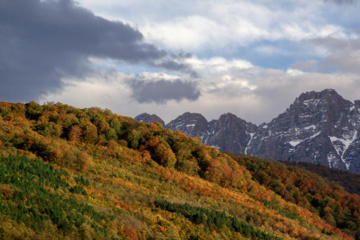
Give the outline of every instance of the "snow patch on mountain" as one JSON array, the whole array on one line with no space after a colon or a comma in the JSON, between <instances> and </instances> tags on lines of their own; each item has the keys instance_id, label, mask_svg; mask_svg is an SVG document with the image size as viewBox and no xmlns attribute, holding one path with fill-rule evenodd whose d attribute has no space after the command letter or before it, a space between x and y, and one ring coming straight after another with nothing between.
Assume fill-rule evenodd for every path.
<instances>
[{"instance_id":1,"label":"snow patch on mountain","mask_svg":"<svg viewBox=\"0 0 360 240\"><path fill-rule=\"evenodd\" d=\"M343 137L345 138L339 138L334 136L330 136L329 138L333 145L337 153L340 157L340 158L345 165L347 169L348 170L349 170L350 164L344 159L344 155L347 150L349 147L355 140L359 131L355 130L352 135L350 139L349 136L351 135L347 134L344 134Z\"/></svg>"},{"instance_id":2,"label":"snow patch on mountain","mask_svg":"<svg viewBox=\"0 0 360 240\"><path fill-rule=\"evenodd\" d=\"M316 128L316 126L314 125L310 125L312 126L305 127L304 130L307 130L311 129L315 130Z\"/></svg>"},{"instance_id":3,"label":"snow patch on mountain","mask_svg":"<svg viewBox=\"0 0 360 240\"><path fill-rule=\"evenodd\" d=\"M250 138L249 142L248 142L246 147L244 153L247 154L248 147L251 143L255 134L256 133L248 133L250 134Z\"/></svg>"},{"instance_id":4,"label":"snow patch on mountain","mask_svg":"<svg viewBox=\"0 0 360 240\"><path fill-rule=\"evenodd\" d=\"M304 105L310 107L308 106L315 107L319 104L320 100L321 99L308 99L310 100L305 100L303 103Z\"/></svg>"},{"instance_id":5,"label":"snow patch on mountain","mask_svg":"<svg viewBox=\"0 0 360 240\"><path fill-rule=\"evenodd\" d=\"M321 132L321 131L307 138L300 140L294 140L287 142L294 147L295 147L303 142L307 140L310 140L318 136Z\"/></svg>"}]
</instances>

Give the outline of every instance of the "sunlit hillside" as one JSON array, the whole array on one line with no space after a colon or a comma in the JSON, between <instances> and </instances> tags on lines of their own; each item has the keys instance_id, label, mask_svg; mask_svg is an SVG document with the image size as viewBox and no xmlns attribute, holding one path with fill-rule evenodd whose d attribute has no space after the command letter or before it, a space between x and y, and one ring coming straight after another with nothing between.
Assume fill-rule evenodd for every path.
<instances>
[{"instance_id":1,"label":"sunlit hillside","mask_svg":"<svg viewBox=\"0 0 360 240\"><path fill-rule=\"evenodd\" d=\"M99 108L80 109L59 103L49 103L42 106L34 102L23 104L0 102L0 239L360 239L360 196L347 192L341 187L312 173L294 166L287 167L282 163L246 155L237 156L230 153L223 153L214 148L202 145L200 139L189 137L181 133L163 129L162 124L144 124Z\"/></svg>"}]
</instances>

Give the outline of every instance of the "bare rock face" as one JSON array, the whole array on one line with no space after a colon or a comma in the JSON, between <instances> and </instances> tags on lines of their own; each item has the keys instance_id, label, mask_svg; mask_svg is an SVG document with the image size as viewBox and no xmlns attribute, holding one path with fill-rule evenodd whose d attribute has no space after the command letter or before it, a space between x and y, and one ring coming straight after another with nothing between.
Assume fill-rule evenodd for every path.
<instances>
[{"instance_id":1,"label":"bare rock face","mask_svg":"<svg viewBox=\"0 0 360 240\"><path fill-rule=\"evenodd\" d=\"M161 118L154 114L151 115L147 113L143 113L139 115L134 118L136 121L141 122L148 123L152 123L159 122L164 128L165 124L164 122Z\"/></svg>"},{"instance_id":2,"label":"bare rock face","mask_svg":"<svg viewBox=\"0 0 360 240\"><path fill-rule=\"evenodd\" d=\"M208 131L209 133L208 138L204 138L204 143L210 145L214 146L218 148L223 151L230 151L238 154L246 152L246 148L248 143L254 134L257 128L256 124L249 123L233 114L228 113L220 116L219 120L214 120L209 124Z\"/></svg>"},{"instance_id":3,"label":"bare rock face","mask_svg":"<svg viewBox=\"0 0 360 240\"><path fill-rule=\"evenodd\" d=\"M268 123L264 123L259 126L245 121L230 113L221 115L219 119L208 122L200 113L185 113L169 123L165 127L176 131L178 130L192 137L197 136L202 138L204 144L216 147L220 150L233 152L237 154L243 153L255 155L264 158L287 161L298 161L316 163L360 174L360 130L360 100L353 102L343 99L335 90L327 89L320 92L313 91L301 94L287 110ZM160 121L152 119L141 117L142 121L149 122Z\"/></svg>"}]
</instances>

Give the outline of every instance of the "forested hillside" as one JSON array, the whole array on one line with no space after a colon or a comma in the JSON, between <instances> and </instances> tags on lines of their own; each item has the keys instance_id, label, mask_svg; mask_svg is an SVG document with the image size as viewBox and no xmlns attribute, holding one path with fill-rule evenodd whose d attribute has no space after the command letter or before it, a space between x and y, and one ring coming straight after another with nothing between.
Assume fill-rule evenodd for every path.
<instances>
[{"instance_id":1,"label":"forested hillside","mask_svg":"<svg viewBox=\"0 0 360 240\"><path fill-rule=\"evenodd\" d=\"M0 102L0 239L360 239L360 196L346 192L342 187L303 169L286 166L279 162L265 160L249 155L236 155L220 152L215 148L202 145L200 139L189 137L182 133L164 129L161 124L146 124L97 108L80 109L63 104L48 103L42 106L34 102L23 104Z\"/></svg>"},{"instance_id":2,"label":"forested hillside","mask_svg":"<svg viewBox=\"0 0 360 240\"><path fill-rule=\"evenodd\" d=\"M315 173L329 180L337 183L341 185L347 192L352 193L360 194L360 175L346 171L341 170L327 167L319 164L315 164L303 162L299 162L287 161L283 163L289 166L291 166L303 168Z\"/></svg>"}]
</instances>

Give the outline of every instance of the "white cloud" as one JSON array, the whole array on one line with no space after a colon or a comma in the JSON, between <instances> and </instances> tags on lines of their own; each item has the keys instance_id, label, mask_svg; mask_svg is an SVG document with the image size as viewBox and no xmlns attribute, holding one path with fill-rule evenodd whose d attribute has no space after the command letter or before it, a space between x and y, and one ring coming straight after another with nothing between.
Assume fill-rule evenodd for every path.
<instances>
[{"instance_id":1,"label":"white cloud","mask_svg":"<svg viewBox=\"0 0 360 240\"><path fill-rule=\"evenodd\" d=\"M220 77L219 75L216 75L211 77L202 79L202 83L201 85L203 92L210 93L216 95L222 95L227 96L230 98L236 98L243 94L244 92L249 93L257 88L257 86L253 84L250 83L249 80L239 76L224 75Z\"/></svg>"},{"instance_id":2,"label":"white cloud","mask_svg":"<svg viewBox=\"0 0 360 240\"><path fill-rule=\"evenodd\" d=\"M340 39L345 39L349 38L342 27L329 24L323 25L317 25L314 23L309 23L309 25L299 22L289 24L285 24L281 26L282 37L288 39L296 41L322 37L332 37Z\"/></svg>"},{"instance_id":3,"label":"white cloud","mask_svg":"<svg viewBox=\"0 0 360 240\"><path fill-rule=\"evenodd\" d=\"M291 68L287 69L286 73L291 76L298 76L304 74L304 72L297 69L296 69Z\"/></svg>"},{"instance_id":4,"label":"white cloud","mask_svg":"<svg viewBox=\"0 0 360 240\"><path fill-rule=\"evenodd\" d=\"M352 33L347 33L343 27L335 23L337 21L329 22L326 18L328 13L339 7L335 5L326 5L321 1L314 2L290 1L286 3L275 1L248 0L244 1L231 0L221 1L212 0L204 1L185 0L181 1L162 0L151 2L142 0L113 2L109 1L99 3L94 0L79 0L80 4L90 7L94 10L106 15L112 19L124 20L137 26L149 41L154 42L175 50L182 49L189 51L198 51L202 49L219 49L235 43L240 46L246 46L252 43L264 40L274 41L283 40L298 41L318 37L350 38Z\"/></svg>"},{"instance_id":5,"label":"white cloud","mask_svg":"<svg viewBox=\"0 0 360 240\"><path fill-rule=\"evenodd\" d=\"M180 77L175 75L171 75L166 73L158 72L156 73L144 72L138 75L141 79L142 79L146 81L154 81L161 80L172 81L172 82L177 80L181 78ZM125 78L132 78L135 76L133 75Z\"/></svg>"},{"instance_id":6,"label":"white cloud","mask_svg":"<svg viewBox=\"0 0 360 240\"><path fill-rule=\"evenodd\" d=\"M185 60L186 63L190 65L197 71L204 75L225 72L227 72L234 69L241 70L250 69L254 67L251 63L245 60L239 59L228 60L222 57L214 57L207 59L200 59L194 56L191 58L189 58Z\"/></svg>"},{"instance_id":7,"label":"white cloud","mask_svg":"<svg viewBox=\"0 0 360 240\"><path fill-rule=\"evenodd\" d=\"M127 85L123 82L127 75L121 73L115 72L104 72L106 71L100 73L79 81L79 79L67 79L63 81L66 86L61 92L50 93L41 97L40 102L52 101L56 102L60 102L70 104L80 108L84 108L89 107L96 106L104 108L108 108L113 105L112 103L118 101L118 95L121 94L121 98L125 99L129 99L131 92Z\"/></svg>"},{"instance_id":8,"label":"white cloud","mask_svg":"<svg viewBox=\"0 0 360 240\"><path fill-rule=\"evenodd\" d=\"M210 45L212 39L216 40L217 34L221 34L222 26L210 19L200 16L192 16L181 17L169 20L165 22L149 22L139 27L149 41L154 42L165 45L173 49L185 49L189 51L195 50L204 46L205 45Z\"/></svg>"}]
</instances>

